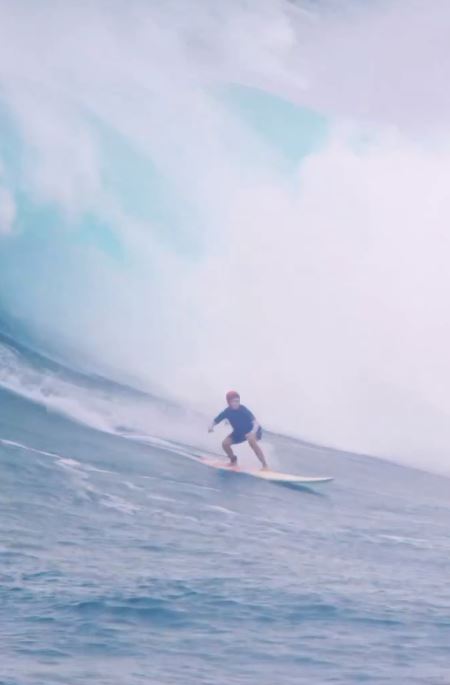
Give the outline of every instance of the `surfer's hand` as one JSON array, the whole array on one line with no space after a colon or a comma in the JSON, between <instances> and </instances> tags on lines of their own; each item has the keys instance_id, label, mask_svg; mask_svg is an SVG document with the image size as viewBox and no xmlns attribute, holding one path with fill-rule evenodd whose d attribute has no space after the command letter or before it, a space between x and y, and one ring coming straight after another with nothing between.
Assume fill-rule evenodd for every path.
<instances>
[{"instance_id":1,"label":"surfer's hand","mask_svg":"<svg viewBox=\"0 0 450 685\"><path fill-rule=\"evenodd\" d=\"M209 426L208 431L208 433L210 433L214 432L214 428L213 426Z\"/></svg>"}]
</instances>

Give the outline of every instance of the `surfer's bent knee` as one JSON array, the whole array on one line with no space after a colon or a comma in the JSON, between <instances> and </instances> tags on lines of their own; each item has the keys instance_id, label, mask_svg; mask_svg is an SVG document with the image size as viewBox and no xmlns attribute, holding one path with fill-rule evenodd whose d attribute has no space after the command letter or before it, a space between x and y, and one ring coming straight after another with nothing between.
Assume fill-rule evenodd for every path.
<instances>
[{"instance_id":1,"label":"surfer's bent knee","mask_svg":"<svg viewBox=\"0 0 450 685\"><path fill-rule=\"evenodd\" d=\"M246 438L247 440L250 445L257 445L258 441L261 440L262 436L262 431L260 427L259 427L255 434L252 432L248 434L247 433Z\"/></svg>"}]
</instances>

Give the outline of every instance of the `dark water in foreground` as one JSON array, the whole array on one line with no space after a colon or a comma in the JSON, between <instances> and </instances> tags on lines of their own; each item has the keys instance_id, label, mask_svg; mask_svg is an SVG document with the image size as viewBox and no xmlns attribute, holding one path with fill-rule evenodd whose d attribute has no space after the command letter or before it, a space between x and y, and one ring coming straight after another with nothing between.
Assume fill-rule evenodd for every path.
<instances>
[{"instance_id":1,"label":"dark water in foreground","mask_svg":"<svg viewBox=\"0 0 450 685\"><path fill-rule=\"evenodd\" d=\"M150 682L160 685L311 683L450 683L450 593L448 581L450 542L450 481L378 461L303 446L276 438L273 447L285 471L335 476L337 481L318 492L292 489L208 469L162 447L145 445L83 427L3 390L0 396L0 468L1 472L0 565L1 646L0 681L8 685L64 684L133 685Z\"/></svg>"}]
</instances>

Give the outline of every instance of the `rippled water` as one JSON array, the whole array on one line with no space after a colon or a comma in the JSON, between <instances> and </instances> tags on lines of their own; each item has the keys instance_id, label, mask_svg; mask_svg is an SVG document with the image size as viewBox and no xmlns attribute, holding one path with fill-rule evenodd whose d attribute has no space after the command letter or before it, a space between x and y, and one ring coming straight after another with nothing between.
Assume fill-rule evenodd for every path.
<instances>
[{"instance_id":1,"label":"rippled water","mask_svg":"<svg viewBox=\"0 0 450 685\"><path fill-rule=\"evenodd\" d=\"M43 683L155 684L271 683L450 683L450 593L447 582L449 552L450 494L447 480L381 462L310 447L274 437L271 451L288 471L335 476L336 481L319 491L298 490L208 469L172 451L89 430L5 392L1 394L0 459L2 489L1 542L1 682L10 685L35 685Z\"/></svg>"}]
</instances>

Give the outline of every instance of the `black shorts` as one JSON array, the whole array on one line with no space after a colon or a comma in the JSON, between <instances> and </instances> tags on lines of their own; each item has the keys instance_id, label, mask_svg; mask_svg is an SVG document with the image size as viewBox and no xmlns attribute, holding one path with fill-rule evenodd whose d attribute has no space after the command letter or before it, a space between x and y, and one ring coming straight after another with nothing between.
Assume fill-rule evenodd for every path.
<instances>
[{"instance_id":1,"label":"black shorts","mask_svg":"<svg viewBox=\"0 0 450 685\"><path fill-rule=\"evenodd\" d=\"M231 438L232 444L239 444L245 442L247 438L246 439L246 434L243 434L239 432L233 431L230 436ZM260 426L257 430L256 434L256 438L257 440L261 440L262 436L262 429Z\"/></svg>"}]
</instances>

